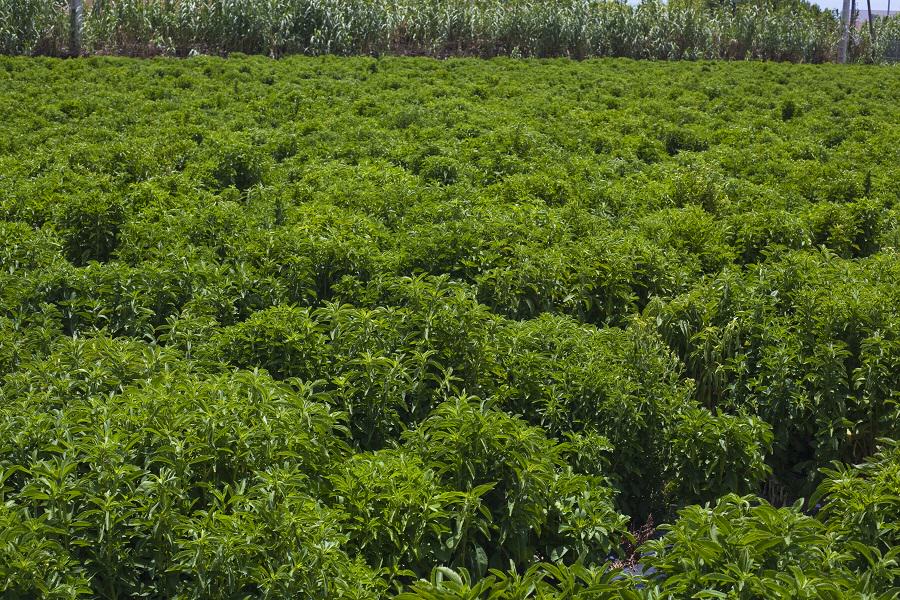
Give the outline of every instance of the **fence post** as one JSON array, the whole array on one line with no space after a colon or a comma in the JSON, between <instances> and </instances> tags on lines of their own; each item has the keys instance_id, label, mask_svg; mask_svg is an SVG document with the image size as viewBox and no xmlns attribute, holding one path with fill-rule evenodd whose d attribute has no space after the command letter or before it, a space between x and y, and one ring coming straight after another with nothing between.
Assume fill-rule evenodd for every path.
<instances>
[{"instance_id":1,"label":"fence post","mask_svg":"<svg viewBox=\"0 0 900 600\"><path fill-rule=\"evenodd\" d=\"M81 42L83 18L82 0L69 0L70 16L70 55L77 56L81 55Z\"/></svg>"},{"instance_id":2,"label":"fence post","mask_svg":"<svg viewBox=\"0 0 900 600\"><path fill-rule=\"evenodd\" d=\"M870 40L872 59L873 63L877 62L876 49L876 34L874 22L874 16L872 13L871 0L867 0L868 18L868 22L870 34Z\"/></svg>"},{"instance_id":3,"label":"fence post","mask_svg":"<svg viewBox=\"0 0 900 600\"><path fill-rule=\"evenodd\" d=\"M847 62L848 55L850 27L849 23L850 19L850 0L843 0L843 3L841 17L841 25L842 29L841 34L841 39L839 49L839 62L843 64Z\"/></svg>"}]
</instances>

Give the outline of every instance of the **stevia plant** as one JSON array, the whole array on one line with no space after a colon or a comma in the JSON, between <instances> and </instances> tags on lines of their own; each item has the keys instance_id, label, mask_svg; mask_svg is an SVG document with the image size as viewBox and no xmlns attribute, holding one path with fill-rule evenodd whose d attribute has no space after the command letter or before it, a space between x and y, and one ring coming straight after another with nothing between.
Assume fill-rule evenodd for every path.
<instances>
[{"instance_id":1,"label":"stevia plant","mask_svg":"<svg viewBox=\"0 0 900 600\"><path fill-rule=\"evenodd\" d=\"M695 63L612 60L436 60L391 57L197 56L183 60L0 58L0 344L0 597L352 597L893 598L897 588L898 295L897 78L892 68L711 61L701 58L710 7L606 5L596 15L573 5L451 3L416 19L430 28L391 37L376 3L367 3L339 41L349 53L360 31L383 26L366 44L423 44L432 52L555 54L564 46L625 53L639 48L624 24L638 13L654 51L697 57ZM205 26L186 3L95 3L96 38L133 39L115 28L116 10L133 9L128 28L167 19L169 33L135 53L184 52ZM244 41L290 51L259 5L216 3L214 53L242 27L256 31ZM803 57L803 31L767 31L785 57ZM778 9L716 7L749 28ZM337 23L348 5L321 5L308 22ZM321 25L318 52L337 36Z\"/></svg>"}]
</instances>

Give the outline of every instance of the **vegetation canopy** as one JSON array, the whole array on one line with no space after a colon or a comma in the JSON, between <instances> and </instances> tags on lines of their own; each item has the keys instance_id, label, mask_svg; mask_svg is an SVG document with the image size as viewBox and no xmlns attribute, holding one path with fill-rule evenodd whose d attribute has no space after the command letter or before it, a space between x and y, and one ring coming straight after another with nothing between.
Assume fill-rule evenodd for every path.
<instances>
[{"instance_id":1,"label":"vegetation canopy","mask_svg":"<svg viewBox=\"0 0 900 600\"><path fill-rule=\"evenodd\" d=\"M0 596L7 598L568 598L897 599L900 582L900 72L890 67L762 63L374 58L228 58L0 58L0 405Z\"/></svg>"},{"instance_id":2,"label":"vegetation canopy","mask_svg":"<svg viewBox=\"0 0 900 600\"><path fill-rule=\"evenodd\" d=\"M82 53L138 56L246 53L280 57L292 54L471 56L552 57L621 57L664 60L689 59L765 60L816 63L838 60L843 25L836 11L825 10L805 0L642 0L636 4L618 0L83 0L83 26L72 26L69 0L0 0L0 54L72 55ZM896 46L900 41L900 15L889 19L878 17L874 27L852 27L848 55L851 61L872 62L898 59ZM76 31L81 42L72 41Z\"/></svg>"}]
</instances>

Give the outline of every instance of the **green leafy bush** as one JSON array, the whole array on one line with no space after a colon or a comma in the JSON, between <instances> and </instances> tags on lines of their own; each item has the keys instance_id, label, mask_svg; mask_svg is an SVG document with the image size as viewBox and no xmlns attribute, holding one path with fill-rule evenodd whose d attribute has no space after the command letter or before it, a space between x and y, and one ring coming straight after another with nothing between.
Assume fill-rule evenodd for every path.
<instances>
[{"instance_id":1,"label":"green leafy bush","mask_svg":"<svg viewBox=\"0 0 900 600\"><path fill-rule=\"evenodd\" d=\"M120 229L125 219L125 211L120 201L109 197L98 198L86 196L77 196L60 205L60 214L57 221L60 237L64 240L67 258L76 265L83 265L92 260L103 262L107 261L117 246Z\"/></svg>"},{"instance_id":2,"label":"green leafy bush","mask_svg":"<svg viewBox=\"0 0 900 600\"><path fill-rule=\"evenodd\" d=\"M227 361L241 368L263 368L277 378L298 377L308 381L318 379L327 358L326 349L326 339L308 310L287 306L279 306L253 313L248 320L222 330L211 346L210 357Z\"/></svg>"},{"instance_id":3,"label":"green leafy bush","mask_svg":"<svg viewBox=\"0 0 900 600\"><path fill-rule=\"evenodd\" d=\"M568 553L581 559L602 557L616 547L616 536L626 520L612 508L612 495L605 489L605 481L598 477L574 476L565 471L561 446L546 438L543 431L503 412L491 409L477 399L460 396L438 406L420 427L406 435L405 444L433 467L442 481L454 489L472 493L481 498L480 514L475 515L467 530L458 532L453 554L447 563L465 567L483 575L487 568L512 563L525 564L537 553L547 552L557 561ZM498 540L494 550L486 543L488 539Z\"/></svg>"},{"instance_id":4,"label":"green leafy bush","mask_svg":"<svg viewBox=\"0 0 900 600\"><path fill-rule=\"evenodd\" d=\"M665 536L647 545L646 564L665 574L665 580L657 586L663 598L692 595L791 598L801 594L807 597L819 597L823 594L858 597L861 592L872 591L870 584L846 567L833 539L819 521L802 513L799 504L779 509L750 497L724 496L713 506L694 506L680 511L678 520L671 526L664 526Z\"/></svg>"},{"instance_id":5,"label":"green leafy bush","mask_svg":"<svg viewBox=\"0 0 900 600\"><path fill-rule=\"evenodd\" d=\"M772 437L767 424L759 418L719 414L714 415L703 409L691 409L678 417L669 436L669 445L665 461L666 469L671 471L667 478L675 489L670 491L672 497L699 503L731 492L748 493L758 489L771 469L764 461L771 450Z\"/></svg>"}]
</instances>

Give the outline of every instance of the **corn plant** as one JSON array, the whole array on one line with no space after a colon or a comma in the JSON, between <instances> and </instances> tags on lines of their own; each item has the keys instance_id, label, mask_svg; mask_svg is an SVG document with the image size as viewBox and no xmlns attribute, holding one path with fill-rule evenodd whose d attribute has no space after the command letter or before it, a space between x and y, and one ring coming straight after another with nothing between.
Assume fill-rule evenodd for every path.
<instances>
[{"instance_id":1,"label":"corn plant","mask_svg":"<svg viewBox=\"0 0 900 600\"><path fill-rule=\"evenodd\" d=\"M779 8L767 3L739 3L726 6L706 6L692 1L665 3L647 0L634 7L617 1L597 0L519 0L513 1L353 0L267 0L259 3L242 0L96 0L89 3L84 26L84 40L89 51L144 56L160 54L221 53L239 52L279 57L288 54L400 54L567 57L620 56L661 59L758 59L817 63L834 59L839 36L839 22L833 13L797 2ZM9 54L58 53L67 45L66 3L25 3L25 9L0 9L3 36L0 50ZM852 55L859 60L879 60L892 39L891 24L885 23L882 39L872 43L866 30L853 42Z\"/></svg>"}]
</instances>

